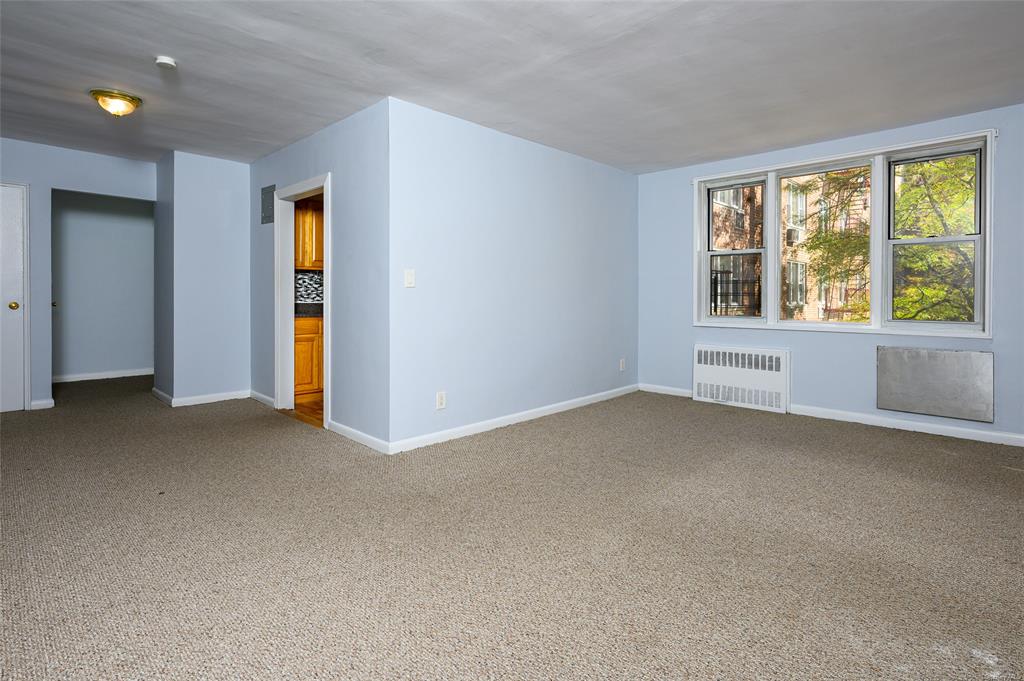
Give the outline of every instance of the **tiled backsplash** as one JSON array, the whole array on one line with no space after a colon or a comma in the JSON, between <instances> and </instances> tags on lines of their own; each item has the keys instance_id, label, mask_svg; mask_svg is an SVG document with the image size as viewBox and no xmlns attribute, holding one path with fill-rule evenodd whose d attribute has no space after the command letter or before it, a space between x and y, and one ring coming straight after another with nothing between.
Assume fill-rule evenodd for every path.
<instances>
[{"instance_id":1,"label":"tiled backsplash","mask_svg":"<svg viewBox=\"0 0 1024 681\"><path fill-rule=\"evenodd\" d=\"M323 303L323 271L295 271L295 303Z\"/></svg>"}]
</instances>

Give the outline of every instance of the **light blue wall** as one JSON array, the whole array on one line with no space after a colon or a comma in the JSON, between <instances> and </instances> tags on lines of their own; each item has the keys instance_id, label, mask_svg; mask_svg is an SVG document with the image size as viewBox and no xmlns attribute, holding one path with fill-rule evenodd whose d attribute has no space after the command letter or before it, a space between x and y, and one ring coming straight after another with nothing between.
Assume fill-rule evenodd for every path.
<instances>
[{"instance_id":1,"label":"light blue wall","mask_svg":"<svg viewBox=\"0 0 1024 681\"><path fill-rule=\"evenodd\" d=\"M637 346L637 180L635 175L398 100L390 99L390 393L392 441L482 421L635 383ZM416 288L403 288L403 269L416 269ZM435 411L435 392L447 391L447 409ZM627 371L619 372L619 358L626 358Z\"/></svg>"},{"instance_id":2,"label":"light blue wall","mask_svg":"<svg viewBox=\"0 0 1024 681\"><path fill-rule=\"evenodd\" d=\"M689 389L692 382L692 346L696 342L791 348L792 352L792 400L794 404L891 417L896 414L875 409L875 354L877 345L989 350L995 352L996 380L995 423L991 425L900 413L902 419L1017 433L1024 432L1024 286L1021 282L1021 261L1024 251L1024 106L1019 105L930 123L740 158L643 175L639 178L640 280L640 382ZM794 331L699 328L692 326L693 178L702 176L806 160L982 130L995 127L1000 132L994 152L992 223L993 258L992 321L993 340L982 340Z\"/></svg>"},{"instance_id":3,"label":"light blue wall","mask_svg":"<svg viewBox=\"0 0 1024 681\"><path fill-rule=\"evenodd\" d=\"M155 224L154 269L154 388L171 397L174 393L174 208L174 152L168 152L157 162L157 198L154 212Z\"/></svg>"},{"instance_id":4,"label":"light blue wall","mask_svg":"<svg viewBox=\"0 0 1024 681\"><path fill-rule=\"evenodd\" d=\"M52 196L52 244L53 298L58 304L53 310L53 372L55 377L125 371L152 370L154 341L154 207L153 202L55 190Z\"/></svg>"},{"instance_id":5,"label":"light blue wall","mask_svg":"<svg viewBox=\"0 0 1024 681\"><path fill-rule=\"evenodd\" d=\"M279 188L331 172L332 282L332 349L333 364L331 420L384 440L388 435L388 300L387 279L388 245L388 104L384 100L252 164L250 211L252 237L251 250L252 385L255 391L271 397L274 391L274 245L272 224L260 224L260 188L272 184Z\"/></svg>"},{"instance_id":6,"label":"light blue wall","mask_svg":"<svg viewBox=\"0 0 1024 681\"><path fill-rule=\"evenodd\" d=\"M334 362L332 420L381 439L393 441L456 427L634 383L690 388L692 343L706 341L793 349L793 404L892 416L874 409L874 360L876 344L994 350L997 359L996 423L972 427L1024 433L1024 290L1016 277L1024 250L1024 105L823 143L640 176L630 174L390 98L250 165L175 152L154 164L5 139L0 142L0 179L30 185L33 401L51 397L51 192L52 188L156 201L155 331L157 387L177 397L247 390L273 394L273 229L259 221L260 187L285 185L332 172ZM993 340L702 328L692 327L692 178L991 128L999 128L993 179ZM900 417L954 426L963 422L908 414ZM401 285L405 267L417 270L416 289ZM448 409L434 411L434 392L448 392ZM618 372L618 358L627 360L627 372Z\"/></svg>"},{"instance_id":7,"label":"light blue wall","mask_svg":"<svg viewBox=\"0 0 1024 681\"><path fill-rule=\"evenodd\" d=\"M0 181L29 185L29 216L31 324L31 390L33 403L51 399L52 358L51 279L51 194L53 188L153 201L156 197L156 164L3 138L0 142Z\"/></svg>"},{"instance_id":8,"label":"light blue wall","mask_svg":"<svg viewBox=\"0 0 1024 681\"><path fill-rule=\"evenodd\" d=\"M250 167L246 164L176 151L173 160L173 398L180 398L246 391L250 389L250 331L249 270L250 232L249 225Z\"/></svg>"}]
</instances>

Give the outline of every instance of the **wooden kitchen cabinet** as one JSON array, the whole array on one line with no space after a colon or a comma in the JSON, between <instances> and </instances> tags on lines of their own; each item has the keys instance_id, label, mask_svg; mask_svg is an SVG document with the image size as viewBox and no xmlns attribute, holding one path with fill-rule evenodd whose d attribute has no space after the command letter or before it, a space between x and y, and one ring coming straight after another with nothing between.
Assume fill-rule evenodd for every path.
<instances>
[{"instance_id":1,"label":"wooden kitchen cabinet","mask_svg":"<svg viewBox=\"0 0 1024 681\"><path fill-rule=\"evenodd\" d=\"M303 199L295 202L295 269L324 269L324 208L322 195Z\"/></svg>"},{"instance_id":2,"label":"wooden kitchen cabinet","mask_svg":"<svg viewBox=\"0 0 1024 681\"><path fill-rule=\"evenodd\" d=\"M312 257L310 261L311 268L316 269L323 270L324 266L324 212L322 199L320 199L318 206L314 212L312 224Z\"/></svg>"},{"instance_id":3,"label":"wooden kitchen cabinet","mask_svg":"<svg viewBox=\"0 0 1024 681\"><path fill-rule=\"evenodd\" d=\"M323 319L318 317L295 317L294 374L295 395L319 392L323 390Z\"/></svg>"}]
</instances>

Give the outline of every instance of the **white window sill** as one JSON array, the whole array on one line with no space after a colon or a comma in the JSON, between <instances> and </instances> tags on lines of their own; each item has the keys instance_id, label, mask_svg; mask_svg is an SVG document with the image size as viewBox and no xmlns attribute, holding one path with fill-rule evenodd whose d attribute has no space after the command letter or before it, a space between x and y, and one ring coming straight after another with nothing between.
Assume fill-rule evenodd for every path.
<instances>
[{"instance_id":1,"label":"white window sill","mask_svg":"<svg viewBox=\"0 0 1024 681\"><path fill-rule=\"evenodd\" d=\"M926 323L908 323L912 326L874 325L848 322L832 323L784 322L771 323L755 320L700 320L693 323L694 327L755 329L777 331L793 331L889 335L983 339L991 339L992 335L990 331L975 327L967 328L957 328L946 325L931 326Z\"/></svg>"}]
</instances>

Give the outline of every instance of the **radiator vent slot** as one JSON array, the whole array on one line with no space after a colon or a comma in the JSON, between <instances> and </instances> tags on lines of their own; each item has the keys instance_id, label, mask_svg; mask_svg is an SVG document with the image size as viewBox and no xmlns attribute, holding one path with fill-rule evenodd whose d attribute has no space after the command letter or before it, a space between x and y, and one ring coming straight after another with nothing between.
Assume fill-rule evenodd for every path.
<instances>
[{"instance_id":1,"label":"radiator vent slot","mask_svg":"<svg viewBox=\"0 0 1024 681\"><path fill-rule=\"evenodd\" d=\"M736 406L787 413L789 406L789 351L779 349L763 349L694 345L693 399L728 404Z\"/></svg>"}]
</instances>

